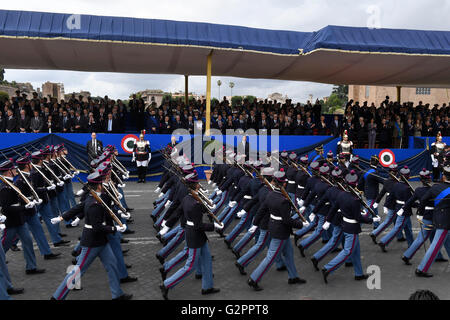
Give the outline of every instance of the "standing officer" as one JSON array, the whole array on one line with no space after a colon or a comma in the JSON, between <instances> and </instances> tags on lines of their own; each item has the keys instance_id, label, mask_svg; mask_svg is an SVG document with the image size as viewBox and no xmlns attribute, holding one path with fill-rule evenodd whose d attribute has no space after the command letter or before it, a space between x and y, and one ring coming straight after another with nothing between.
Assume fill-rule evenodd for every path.
<instances>
[{"instance_id":1,"label":"standing officer","mask_svg":"<svg viewBox=\"0 0 450 320\"><path fill-rule=\"evenodd\" d=\"M449 256L450 256L450 238L447 233L450 229L450 165L443 168L443 183L433 185L430 189L422 198L419 210L424 210L426 205L429 200L433 200L434 202L433 223L436 230L432 244L428 249L425 255L416 271L416 275L419 277L432 277L432 274L428 273L429 270L437 256L442 246L444 246Z\"/></svg>"},{"instance_id":2,"label":"standing officer","mask_svg":"<svg viewBox=\"0 0 450 320\"><path fill-rule=\"evenodd\" d=\"M433 170L433 181L438 181L440 177L441 169L443 165L444 160L444 156L446 145L443 141L442 143L442 137L441 132L438 132L436 139L436 141L431 144L431 148L430 150L432 162Z\"/></svg>"},{"instance_id":3,"label":"standing officer","mask_svg":"<svg viewBox=\"0 0 450 320\"><path fill-rule=\"evenodd\" d=\"M95 131L94 133L93 131L91 135L91 140L89 140L86 146L89 162L90 163L93 159L97 158L98 155L102 153L103 147L102 141L98 140L97 140Z\"/></svg>"},{"instance_id":4,"label":"standing officer","mask_svg":"<svg viewBox=\"0 0 450 320\"><path fill-rule=\"evenodd\" d=\"M51 300L64 300L77 279L84 275L87 270L96 257L99 257L108 275L113 300L130 300L133 295L123 293L120 287L119 274L117 267L117 261L108 242L107 235L112 233L125 231L127 225L119 226L110 226L106 225L106 218L109 214L104 206L97 202L94 197L90 196L86 199L84 208L85 218L85 223L81 239L81 252L78 257L76 266L65 278L52 296ZM96 192L98 196L101 196L103 189L103 176L98 172L94 172L87 177L90 188Z\"/></svg>"},{"instance_id":5,"label":"standing officer","mask_svg":"<svg viewBox=\"0 0 450 320\"><path fill-rule=\"evenodd\" d=\"M292 227L301 228L305 225L299 220L295 220L290 217L291 210L289 201L285 198L281 192L281 187L286 188L286 181L285 172L281 171L274 172L273 191L268 193L267 197L257 214L255 218L255 223L258 224L258 220L266 216L270 216L269 225L269 232L272 237L267 254L265 258L249 277L248 281L248 285L256 291L263 290L258 284L264 275L275 261L280 254L283 255L289 277L288 284L301 284L306 283L306 280L299 278L295 265L293 257L293 249L290 238L291 231Z\"/></svg>"},{"instance_id":6,"label":"standing officer","mask_svg":"<svg viewBox=\"0 0 450 320\"><path fill-rule=\"evenodd\" d=\"M146 178L147 168L149 163L151 159L151 154L150 143L148 140L144 140L145 130L143 130L140 135L140 140L134 144L132 162L136 162L138 173L138 183L146 183Z\"/></svg>"},{"instance_id":7,"label":"standing officer","mask_svg":"<svg viewBox=\"0 0 450 320\"><path fill-rule=\"evenodd\" d=\"M2 209L2 213L7 217L5 225L6 227L3 234L2 241L3 248L5 253L9 250L16 236L18 236L23 246L23 252L26 264L26 274L37 274L44 273L46 269L37 269L36 262L36 258L34 252L32 239L27 225L26 224L25 213L26 209L30 209L34 208L35 203L31 201L25 204L24 200L20 199L18 194L13 188L13 179L16 174L16 171L12 160L6 160L0 164L0 169L2 177L9 183L2 183L0 190L0 205Z\"/></svg>"},{"instance_id":8,"label":"standing officer","mask_svg":"<svg viewBox=\"0 0 450 320\"><path fill-rule=\"evenodd\" d=\"M188 248L188 257L185 266L170 277L166 279L160 287L163 298L167 300L169 289L173 288L196 269L201 267L202 273L202 295L218 293L219 289L213 287L212 260L207 240L206 231L212 231L223 228L223 225L207 223L202 222L202 218L206 208L202 205L189 193L183 200L181 204L186 221L186 231L185 235ZM197 173L192 173L185 178L189 188L196 192L200 189L198 177Z\"/></svg>"},{"instance_id":9,"label":"standing officer","mask_svg":"<svg viewBox=\"0 0 450 320\"><path fill-rule=\"evenodd\" d=\"M354 195L348 192L347 192L340 195L340 196L334 204L335 208L339 209L343 217L342 228L344 235L344 249L333 259L323 267L322 272L324 282L327 283L327 277L349 259L350 259L353 264L355 275L355 280L364 280L368 278L368 275L364 274L362 269L361 260L359 238L359 234L361 231L361 223L370 223L381 220L378 216L372 219L361 212L361 204L359 199ZM358 181L358 177L354 171L351 171L345 178L348 185L356 187Z\"/></svg>"},{"instance_id":10,"label":"standing officer","mask_svg":"<svg viewBox=\"0 0 450 320\"><path fill-rule=\"evenodd\" d=\"M345 130L343 135L342 137L342 141L337 142L337 155L341 155L345 158L346 162L350 161L352 157L353 146L353 142L349 140L347 130Z\"/></svg>"}]
</instances>

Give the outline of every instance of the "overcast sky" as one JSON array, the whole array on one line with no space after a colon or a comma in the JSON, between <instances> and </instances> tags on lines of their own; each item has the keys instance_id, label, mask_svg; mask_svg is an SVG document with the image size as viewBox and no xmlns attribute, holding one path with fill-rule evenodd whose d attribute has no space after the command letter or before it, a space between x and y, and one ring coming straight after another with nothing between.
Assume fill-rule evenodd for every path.
<instances>
[{"instance_id":1,"label":"overcast sky","mask_svg":"<svg viewBox=\"0 0 450 320\"><path fill-rule=\"evenodd\" d=\"M21 10L117 16L204 22L246 26L250 27L311 32L318 30L328 25L336 25L365 27L369 25L390 28L438 30L450 30L450 0L351 0L259 0L255 1L233 0L224 1L202 0L126 0L68 0L60 1L38 0L24 0L20 1L2 1L1 9ZM35 88L47 81L64 83L66 93L83 90L90 91L92 95L126 99L130 93L146 89L161 89L165 91L173 91L184 90L184 77L176 75L152 75L109 73L90 73L86 72L18 70L7 69L5 76L8 81L31 82ZM230 95L229 81L235 82L234 95L254 95L260 98L265 98L273 92L278 92L300 102L305 102L311 93L315 99L329 95L332 86L306 82L280 81L219 77L213 77L213 86L212 95L218 97L217 79L222 80L221 95ZM190 90L200 94L205 93L206 81L205 77L190 77Z\"/></svg>"}]
</instances>

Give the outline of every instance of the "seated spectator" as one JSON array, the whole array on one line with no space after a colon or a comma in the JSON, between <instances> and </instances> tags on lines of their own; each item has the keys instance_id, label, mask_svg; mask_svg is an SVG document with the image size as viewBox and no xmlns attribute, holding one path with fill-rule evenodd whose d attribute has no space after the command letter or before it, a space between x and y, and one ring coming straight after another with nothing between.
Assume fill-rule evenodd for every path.
<instances>
[{"instance_id":1,"label":"seated spectator","mask_svg":"<svg viewBox=\"0 0 450 320\"><path fill-rule=\"evenodd\" d=\"M31 118L30 123L30 128L31 132L35 133L39 133L42 132L42 131L44 124L43 118L39 116L39 113L36 109L33 113L33 118ZM48 114L47 118L49 116Z\"/></svg>"},{"instance_id":2,"label":"seated spectator","mask_svg":"<svg viewBox=\"0 0 450 320\"><path fill-rule=\"evenodd\" d=\"M17 121L13 114L13 113L12 109L8 109L7 113L6 124L6 132L10 133L11 132L16 132L17 126Z\"/></svg>"}]
</instances>

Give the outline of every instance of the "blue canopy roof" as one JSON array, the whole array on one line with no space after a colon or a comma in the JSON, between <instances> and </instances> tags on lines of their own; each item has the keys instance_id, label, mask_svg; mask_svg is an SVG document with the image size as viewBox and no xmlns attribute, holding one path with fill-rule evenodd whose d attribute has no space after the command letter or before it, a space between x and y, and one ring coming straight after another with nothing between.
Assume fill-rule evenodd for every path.
<instances>
[{"instance_id":1,"label":"blue canopy roof","mask_svg":"<svg viewBox=\"0 0 450 320\"><path fill-rule=\"evenodd\" d=\"M340 79L349 81L348 76L340 77L329 77L344 72L352 64L360 63L362 59L355 59L355 55L368 54L380 55L420 57L427 59L420 62L426 64L433 77L444 69L449 71L450 43L450 31L397 30L391 29L374 29L350 27L328 26L316 32L283 31L204 23L132 18L35 12L0 10L0 44L4 47L14 42L18 49L31 50L30 55L40 56L40 60L23 54L16 56L12 53L0 53L0 63L7 67L129 72L197 74L204 74L204 67L181 68L179 59L184 55L189 56L195 67L198 54L203 59L200 65L204 63L204 58L211 50L224 52L220 57L226 61L213 68L213 74L297 80L308 80L333 83ZM110 48L108 56L111 60L108 67L94 66L95 55L81 58L77 55L68 62L48 51L55 46L49 41L60 41L64 43L74 40L86 42L91 44L78 44L79 48L93 49L95 45L99 52L105 49L105 45L133 45L136 51L142 46L163 47L169 47L171 51L155 55L157 59L168 55L172 57L172 64L164 69L143 64L140 70L133 63L140 63L139 59L127 62L125 57L121 57ZM325 56L321 55L316 57L318 76L316 80L307 67L298 69L306 72L301 73L296 71L296 60L280 60L272 65L276 69L264 71L266 59L247 59L242 55L265 54L281 57L305 57L319 52L333 53ZM243 58L254 69L262 68L261 73L238 67ZM440 83L442 77L426 79L421 78L422 83L449 84L450 80L445 83ZM320 74L323 67L335 68L337 72L328 72L328 78L324 79ZM367 84L379 82L381 78L378 74L375 79L368 77ZM370 66L359 65L361 72L370 72ZM441 69L432 70L432 64L438 62L438 57ZM420 78L417 73L409 84L413 84ZM45 45L30 44L29 40L39 41ZM396 63L387 63L391 71ZM63 56L65 51L60 48L56 50ZM419 60L409 60L411 66ZM365 59L367 63L373 64L374 60ZM354 54L350 57L342 56L342 54ZM406 64L399 72L405 72ZM20 45L18 41L28 41ZM67 49L74 49L74 44ZM385 59L378 62L384 64ZM331 62L324 65L324 61ZM442 58L446 61L443 65Z\"/></svg>"}]
</instances>

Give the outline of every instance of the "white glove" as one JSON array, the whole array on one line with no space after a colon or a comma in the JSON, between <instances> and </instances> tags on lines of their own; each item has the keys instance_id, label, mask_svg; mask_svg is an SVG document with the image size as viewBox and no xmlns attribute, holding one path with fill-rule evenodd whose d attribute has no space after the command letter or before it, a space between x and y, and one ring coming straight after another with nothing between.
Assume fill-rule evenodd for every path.
<instances>
[{"instance_id":1,"label":"white glove","mask_svg":"<svg viewBox=\"0 0 450 320\"><path fill-rule=\"evenodd\" d=\"M133 155L131 162L135 162L135 160L136 160L134 156Z\"/></svg>"},{"instance_id":2,"label":"white glove","mask_svg":"<svg viewBox=\"0 0 450 320\"><path fill-rule=\"evenodd\" d=\"M437 159L436 158L433 162L432 160L432 166L436 168L438 167L439 163Z\"/></svg>"},{"instance_id":3,"label":"white glove","mask_svg":"<svg viewBox=\"0 0 450 320\"><path fill-rule=\"evenodd\" d=\"M306 222L301 222L303 223L303 227L307 227L311 224L309 222L305 221Z\"/></svg>"},{"instance_id":4,"label":"white glove","mask_svg":"<svg viewBox=\"0 0 450 320\"><path fill-rule=\"evenodd\" d=\"M316 216L314 213L311 213L309 216L309 218L311 222L314 221L314 220Z\"/></svg>"},{"instance_id":5,"label":"white glove","mask_svg":"<svg viewBox=\"0 0 450 320\"><path fill-rule=\"evenodd\" d=\"M158 198L160 198L164 196L164 193L160 193L158 196Z\"/></svg>"},{"instance_id":6,"label":"white glove","mask_svg":"<svg viewBox=\"0 0 450 320\"><path fill-rule=\"evenodd\" d=\"M423 220L423 216L419 215L417 215L417 217L418 221L422 222Z\"/></svg>"},{"instance_id":7,"label":"white glove","mask_svg":"<svg viewBox=\"0 0 450 320\"><path fill-rule=\"evenodd\" d=\"M118 195L118 199L121 200L123 197L123 195L119 193Z\"/></svg>"},{"instance_id":8,"label":"white glove","mask_svg":"<svg viewBox=\"0 0 450 320\"><path fill-rule=\"evenodd\" d=\"M57 216L59 217L51 218L51 223L54 224L58 224L63 220L61 216Z\"/></svg>"},{"instance_id":9,"label":"white glove","mask_svg":"<svg viewBox=\"0 0 450 320\"><path fill-rule=\"evenodd\" d=\"M170 229L170 228L166 226L162 226L164 227L160 230L159 234L162 236L166 234Z\"/></svg>"},{"instance_id":10,"label":"white glove","mask_svg":"<svg viewBox=\"0 0 450 320\"><path fill-rule=\"evenodd\" d=\"M0 224L0 231L6 230L4 229L6 228L5 224Z\"/></svg>"},{"instance_id":11,"label":"white glove","mask_svg":"<svg viewBox=\"0 0 450 320\"><path fill-rule=\"evenodd\" d=\"M380 218L377 214L377 216L373 218L373 222L380 222L381 220L381 216Z\"/></svg>"},{"instance_id":12,"label":"white glove","mask_svg":"<svg viewBox=\"0 0 450 320\"><path fill-rule=\"evenodd\" d=\"M56 187L53 183L52 185L47 187L47 189L48 191L55 190Z\"/></svg>"},{"instance_id":13,"label":"white glove","mask_svg":"<svg viewBox=\"0 0 450 320\"><path fill-rule=\"evenodd\" d=\"M72 179L72 176L68 174L67 173L64 177L64 180L67 180Z\"/></svg>"},{"instance_id":14,"label":"white glove","mask_svg":"<svg viewBox=\"0 0 450 320\"><path fill-rule=\"evenodd\" d=\"M302 214L306 209L306 207L302 206L301 208L300 206L299 212Z\"/></svg>"},{"instance_id":15,"label":"white glove","mask_svg":"<svg viewBox=\"0 0 450 320\"><path fill-rule=\"evenodd\" d=\"M0 224L2 224L6 221L7 217L1 214L0 215Z\"/></svg>"},{"instance_id":16,"label":"white glove","mask_svg":"<svg viewBox=\"0 0 450 320\"><path fill-rule=\"evenodd\" d=\"M216 193L217 195L221 195L222 193L221 189L220 191L219 189Z\"/></svg>"},{"instance_id":17,"label":"white glove","mask_svg":"<svg viewBox=\"0 0 450 320\"><path fill-rule=\"evenodd\" d=\"M158 187L158 188L154 190L154 193L159 193L161 189Z\"/></svg>"},{"instance_id":18,"label":"white glove","mask_svg":"<svg viewBox=\"0 0 450 320\"><path fill-rule=\"evenodd\" d=\"M378 203L374 203L372 207L375 209L377 209L379 204Z\"/></svg>"},{"instance_id":19,"label":"white glove","mask_svg":"<svg viewBox=\"0 0 450 320\"><path fill-rule=\"evenodd\" d=\"M166 225L166 220L163 220L161 224L162 227L165 227Z\"/></svg>"},{"instance_id":20,"label":"white glove","mask_svg":"<svg viewBox=\"0 0 450 320\"><path fill-rule=\"evenodd\" d=\"M212 211L216 209L216 204L213 204L213 206L209 206L209 205L207 206L211 209L209 210L213 210Z\"/></svg>"},{"instance_id":21,"label":"white glove","mask_svg":"<svg viewBox=\"0 0 450 320\"><path fill-rule=\"evenodd\" d=\"M247 230L251 233L253 233L257 230L258 226L255 226L253 225Z\"/></svg>"},{"instance_id":22,"label":"white glove","mask_svg":"<svg viewBox=\"0 0 450 320\"><path fill-rule=\"evenodd\" d=\"M25 206L26 209L30 209L34 207L35 206L35 202L33 201L32 201L27 204Z\"/></svg>"},{"instance_id":23,"label":"white glove","mask_svg":"<svg viewBox=\"0 0 450 320\"><path fill-rule=\"evenodd\" d=\"M120 214L122 218L127 220L130 219L131 215L130 213L126 212L125 213L121 212Z\"/></svg>"},{"instance_id":24,"label":"white glove","mask_svg":"<svg viewBox=\"0 0 450 320\"><path fill-rule=\"evenodd\" d=\"M224 226L223 223L219 224L216 222L214 222L214 225L216 229L221 230L225 227Z\"/></svg>"},{"instance_id":25,"label":"white glove","mask_svg":"<svg viewBox=\"0 0 450 320\"><path fill-rule=\"evenodd\" d=\"M209 185L213 182L210 180L206 183Z\"/></svg>"},{"instance_id":26,"label":"white glove","mask_svg":"<svg viewBox=\"0 0 450 320\"><path fill-rule=\"evenodd\" d=\"M124 233L122 232L126 231L127 227L126 224L122 224L124 225L121 227L120 226L116 226L116 230L119 232Z\"/></svg>"},{"instance_id":27,"label":"white glove","mask_svg":"<svg viewBox=\"0 0 450 320\"><path fill-rule=\"evenodd\" d=\"M237 217L240 218L242 218L246 213L247 212L243 209L237 213Z\"/></svg>"},{"instance_id":28,"label":"white glove","mask_svg":"<svg viewBox=\"0 0 450 320\"><path fill-rule=\"evenodd\" d=\"M56 184L60 187L61 187L65 184L63 183L65 182L61 181Z\"/></svg>"},{"instance_id":29,"label":"white glove","mask_svg":"<svg viewBox=\"0 0 450 320\"><path fill-rule=\"evenodd\" d=\"M326 221L323 225L323 227L322 225L323 230L328 230L330 226L330 222Z\"/></svg>"},{"instance_id":30,"label":"white glove","mask_svg":"<svg viewBox=\"0 0 450 320\"><path fill-rule=\"evenodd\" d=\"M122 175L122 179L125 180L129 178L125 175Z\"/></svg>"},{"instance_id":31,"label":"white glove","mask_svg":"<svg viewBox=\"0 0 450 320\"><path fill-rule=\"evenodd\" d=\"M127 185L125 184L118 184L118 187L123 188Z\"/></svg>"},{"instance_id":32,"label":"white glove","mask_svg":"<svg viewBox=\"0 0 450 320\"><path fill-rule=\"evenodd\" d=\"M216 183L213 183L212 186L214 188L218 187L217 186Z\"/></svg>"},{"instance_id":33,"label":"white glove","mask_svg":"<svg viewBox=\"0 0 450 320\"><path fill-rule=\"evenodd\" d=\"M404 212L404 210L402 207L397 213L398 216L402 216Z\"/></svg>"},{"instance_id":34,"label":"white glove","mask_svg":"<svg viewBox=\"0 0 450 320\"><path fill-rule=\"evenodd\" d=\"M74 219L71 223L71 225L74 227L78 226L80 221L82 221L77 217L76 216L75 221Z\"/></svg>"},{"instance_id":35,"label":"white glove","mask_svg":"<svg viewBox=\"0 0 450 320\"><path fill-rule=\"evenodd\" d=\"M80 174L80 170L79 172L78 170L74 172L75 175L79 175Z\"/></svg>"},{"instance_id":36,"label":"white glove","mask_svg":"<svg viewBox=\"0 0 450 320\"><path fill-rule=\"evenodd\" d=\"M80 190L75 193L77 194L75 195L80 196L85 192L83 191L85 190L81 189Z\"/></svg>"},{"instance_id":37,"label":"white glove","mask_svg":"<svg viewBox=\"0 0 450 320\"><path fill-rule=\"evenodd\" d=\"M384 207L383 210L384 214L388 214L388 208Z\"/></svg>"},{"instance_id":38,"label":"white glove","mask_svg":"<svg viewBox=\"0 0 450 320\"><path fill-rule=\"evenodd\" d=\"M230 202L229 203L229 207L232 208L236 206L237 202L236 201L232 201Z\"/></svg>"},{"instance_id":39,"label":"white glove","mask_svg":"<svg viewBox=\"0 0 450 320\"><path fill-rule=\"evenodd\" d=\"M167 208L171 205L172 201L168 200L165 205L164 207Z\"/></svg>"},{"instance_id":40,"label":"white glove","mask_svg":"<svg viewBox=\"0 0 450 320\"><path fill-rule=\"evenodd\" d=\"M299 207L303 207L304 201L305 200L299 199L301 200L297 199L297 205L298 203Z\"/></svg>"}]
</instances>

